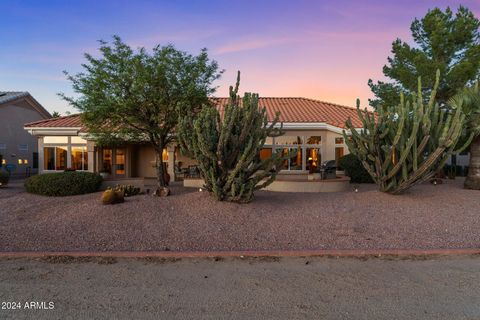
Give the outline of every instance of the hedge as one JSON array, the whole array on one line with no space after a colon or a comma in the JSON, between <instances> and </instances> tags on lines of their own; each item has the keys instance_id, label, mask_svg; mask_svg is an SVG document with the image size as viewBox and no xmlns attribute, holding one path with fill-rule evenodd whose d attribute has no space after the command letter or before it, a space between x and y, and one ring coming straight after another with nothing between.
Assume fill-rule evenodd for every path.
<instances>
[{"instance_id":1,"label":"hedge","mask_svg":"<svg viewBox=\"0 0 480 320\"><path fill-rule=\"evenodd\" d=\"M7 185L9 181L10 175L9 173L4 171L0 170L0 186L5 185Z\"/></svg>"},{"instance_id":2,"label":"hedge","mask_svg":"<svg viewBox=\"0 0 480 320\"><path fill-rule=\"evenodd\" d=\"M351 153L344 156L339 159L339 164L344 170L346 175L350 177L352 183L373 183L373 180L358 158L358 157Z\"/></svg>"},{"instance_id":3,"label":"hedge","mask_svg":"<svg viewBox=\"0 0 480 320\"><path fill-rule=\"evenodd\" d=\"M27 192L37 194L48 196L66 196L90 193L98 191L100 187L102 180L101 176L88 172L83 172L67 171L65 172L49 173L41 174L28 178L25 182L25 187Z\"/></svg>"}]
</instances>

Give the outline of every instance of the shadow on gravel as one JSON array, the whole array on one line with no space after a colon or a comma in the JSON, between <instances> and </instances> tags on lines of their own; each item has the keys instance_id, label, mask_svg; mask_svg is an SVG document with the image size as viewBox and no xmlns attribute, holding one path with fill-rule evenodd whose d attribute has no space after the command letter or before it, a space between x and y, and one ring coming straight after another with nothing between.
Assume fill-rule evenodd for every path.
<instances>
[{"instance_id":1,"label":"shadow on gravel","mask_svg":"<svg viewBox=\"0 0 480 320\"><path fill-rule=\"evenodd\" d=\"M133 258L125 257L118 258L114 257L79 257L66 255L58 256L48 256L31 259L38 261L51 264L95 263L101 265L108 265L117 263L118 259L127 260L134 260L148 264L162 264L175 263L184 260L197 262L201 261L222 262L236 262L241 261L249 264L262 263L276 263L281 262L283 258L292 259L300 259L307 265L315 260L328 259L340 259L366 261L376 260L391 261L416 261L439 260L444 260L459 257L476 259L480 258L480 254L460 255L449 255L432 254L428 255L370 255L348 256L337 256L333 255L313 256L286 257L270 256L261 256L257 257L251 256L225 257L218 256L214 257L193 257L189 258L165 257L137 257ZM25 258L4 258L7 260L23 259Z\"/></svg>"},{"instance_id":2,"label":"shadow on gravel","mask_svg":"<svg viewBox=\"0 0 480 320\"><path fill-rule=\"evenodd\" d=\"M118 263L117 258L113 257L84 257L62 256L45 256L47 257L38 258L39 261L52 264L60 264L83 263L88 263L92 262L94 263L108 265Z\"/></svg>"}]
</instances>

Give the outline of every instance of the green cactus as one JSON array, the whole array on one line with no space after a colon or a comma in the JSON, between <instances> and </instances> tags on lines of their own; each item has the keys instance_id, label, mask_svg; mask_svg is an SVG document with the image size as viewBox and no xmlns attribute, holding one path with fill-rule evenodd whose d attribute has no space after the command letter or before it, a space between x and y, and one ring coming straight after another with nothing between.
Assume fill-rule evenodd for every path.
<instances>
[{"instance_id":1,"label":"green cactus","mask_svg":"<svg viewBox=\"0 0 480 320\"><path fill-rule=\"evenodd\" d=\"M344 138L350 151L358 156L365 168L379 187L380 191L396 194L400 193L416 184L423 182L433 177L437 171L443 167L449 156L460 152L469 145L473 137L472 135L463 146L457 146L465 123L465 116L462 110L463 99L451 100L450 111L435 103L435 97L439 83L440 74L437 70L436 81L427 104L423 100L421 88L421 78L418 79L418 94L413 96L412 101L406 101L401 94L399 106L385 106L378 109L376 114L360 110L360 103L357 98L357 113L364 127L359 132L354 128L350 119L345 123L350 135L343 131Z\"/></svg>"},{"instance_id":2,"label":"green cactus","mask_svg":"<svg viewBox=\"0 0 480 320\"><path fill-rule=\"evenodd\" d=\"M191 155L197 160L201 174L205 182L204 188L211 192L219 201L248 202L252 200L254 191L265 187L274 181L279 170L281 161L290 155L282 157L280 152L274 154L269 158L261 160L258 155L268 137L275 137L283 134L281 123L278 129L279 112L270 124L268 120L265 108L259 109L258 104L259 98L258 94L246 93L242 100L238 95L240 76L239 71L235 88L230 87L230 98L222 117L217 109L213 106L204 107L196 117L185 117L179 121L178 139L183 153Z\"/></svg>"}]
</instances>

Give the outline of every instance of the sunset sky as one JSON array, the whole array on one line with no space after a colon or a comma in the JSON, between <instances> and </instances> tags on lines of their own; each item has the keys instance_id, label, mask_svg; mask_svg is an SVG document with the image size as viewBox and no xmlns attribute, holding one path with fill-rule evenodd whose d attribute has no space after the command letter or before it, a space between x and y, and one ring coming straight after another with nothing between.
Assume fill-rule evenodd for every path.
<instances>
[{"instance_id":1,"label":"sunset sky","mask_svg":"<svg viewBox=\"0 0 480 320\"><path fill-rule=\"evenodd\" d=\"M218 83L217 96L226 96L238 69L242 72L241 91L257 91L261 96L306 97L353 106L357 96L366 104L371 94L367 84L368 79L382 79L382 66L386 63L392 41L398 38L411 42L409 26L415 17L420 18L431 8L438 6L443 9L449 6L455 9L462 3L480 17L480 0L452 1L312 1L225 1L36 1L2 0L2 18L0 24L0 91L29 91L48 111L77 112L58 97L56 93L63 92L70 96L73 92L61 71L66 70L74 73L80 71L84 52L95 53L99 39L110 40L112 35L119 34L130 46L151 48L155 45L172 43L179 49L195 54L203 47L208 48L210 56L226 71Z\"/></svg>"}]
</instances>

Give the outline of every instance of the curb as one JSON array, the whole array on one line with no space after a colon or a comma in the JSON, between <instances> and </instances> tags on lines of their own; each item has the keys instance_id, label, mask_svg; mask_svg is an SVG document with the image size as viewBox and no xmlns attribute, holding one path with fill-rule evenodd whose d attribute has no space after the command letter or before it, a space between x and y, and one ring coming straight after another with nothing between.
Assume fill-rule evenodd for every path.
<instances>
[{"instance_id":1,"label":"curb","mask_svg":"<svg viewBox=\"0 0 480 320\"><path fill-rule=\"evenodd\" d=\"M473 249L375 249L357 250L353 249L337 250L283 250L261 251L193 251L189 252L175 251L107 251L103 252L75 251L54 252L44 251L4 252L0 252L0 258L36 258L58 256L83 257L104 257L127 258L145 258L149 257L164 258L202 258L225 257L329 257L353 257L376 256L417 256L460 255L480 255L480 249Z\"/></svg>"}]
</instances>

